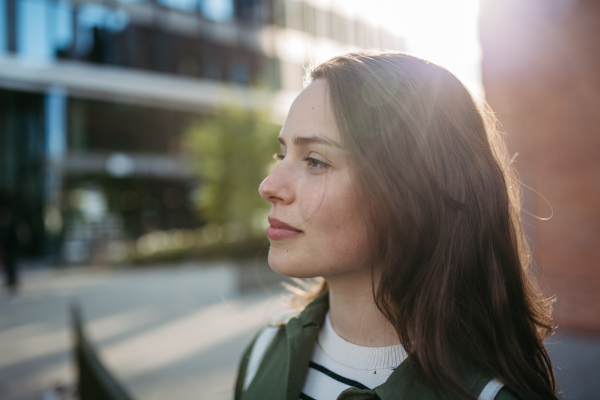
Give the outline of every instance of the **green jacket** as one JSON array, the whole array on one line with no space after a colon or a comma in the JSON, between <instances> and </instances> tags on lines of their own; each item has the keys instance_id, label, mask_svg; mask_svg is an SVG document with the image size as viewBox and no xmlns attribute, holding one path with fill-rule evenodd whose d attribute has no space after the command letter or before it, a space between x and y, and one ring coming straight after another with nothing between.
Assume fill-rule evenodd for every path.
<instances>
[{"instance_id":1,"label":"green jacket","mask_svg":"<svg viewBox=\"0 0 600 400\"><path fill-rule=\"evenodd\" d=\"M235 391L235 400L298 400L306 377L318 333L325 319L329 306L328 291L316 298L300 313L281 326L267 350L255 376L245 392L243 390L244 380L249 357L256 338L252 342L246 350L240 363ZM341 393L337 400L432 400L437 399L433 390L419 379L411 368L410 362L406 359L390 376L386 382L371 390L365 390L350 388ZM464 381L475 393L479 394L492 377L475 367L466 367L460 374ZM515 396L504 386L497 395L494 400L518 400ZM455 396L444 396L443 399L460 399Z\"/></svg>"}]
</instances>

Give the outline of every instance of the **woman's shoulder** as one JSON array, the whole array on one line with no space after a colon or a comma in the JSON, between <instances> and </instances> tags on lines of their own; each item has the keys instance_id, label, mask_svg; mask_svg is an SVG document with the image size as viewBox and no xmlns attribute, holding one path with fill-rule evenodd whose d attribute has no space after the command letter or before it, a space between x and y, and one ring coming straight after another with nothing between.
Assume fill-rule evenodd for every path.
<instances>
[{"instance_id":1,"label":"woman's shoulder","mask_svg":"<svg viewBox=\"0 0 600 400\"><path fill-rule=\"evenodd\" d=\"M518 396L503 383L501 378L492 376L482 366L462 355L455 354L459 361L457 371L464 383L476 393L478 393L478 400L520 400L522 399Z\"/></svg>"},{"instance_id":2,"label":"woman's shoulder","mask_svg":"<svg viewBox=\"0 0 600 400\"><path fill-rule=\"evenodd\" d=\"M259 330L252 341L249 346L251 351L250 356L252 358L262 358L262 355L266 350L275 337L279 330L287 324L292 318L298 314L298 311L288 310L279 314L279 315L272 319Z\"/></svg>"},{"instance_id":3,"label":"woman's shoulder","mask_svg":"<svg viewBox=\"0 0 600 400\"><path fill-rule=\"evenodd\" d=\"M286 360L286 351L287 347L285 329L288 322L298 314L296 311L288 311L282 313L270 321L259 330L246 348L239 365L234 399L240 399L242 395L249 387L259 374L259 368L265 369L265 363L262 362L264 358L270 361L266 364L272 364L270 370L284 370L283 366Z\"/></svg>"},{"instance_id":4,"label":"woman's shoulder","mask_svg":"<svg viewBox=\"0 0 600 400\"><path fill-rule=\"evenodd\" d=\"M487 382L484 387L480 390L476 390L476 394L479 391L478 400L519 400L520 398L513 393L513 392L497 379L493 378L492 379L486 378Z\"/></svg>"}]
</instances>

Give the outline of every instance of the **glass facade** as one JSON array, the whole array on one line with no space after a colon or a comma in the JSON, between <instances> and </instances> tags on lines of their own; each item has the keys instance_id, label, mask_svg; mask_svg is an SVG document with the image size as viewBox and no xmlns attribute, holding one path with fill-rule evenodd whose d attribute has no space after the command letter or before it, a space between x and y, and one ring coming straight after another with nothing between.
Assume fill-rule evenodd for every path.
<instances>
[{"instance_id":1,"label":"glass facade","mask_svg":"<svg viewBox=\"0 0 600 400\"><path fill-rule=\"evenodd\" d=\"M140 90L129 98L113 86L105 91L87 82L95 79L97 67L113 67L120 79L141 78L149 84L188 83L187 78L198 78L245 87L292 91L301 89L303 65L271 54L277 38L268 35L282 30L259 30L273 24L284 29L283 38L294 30L319 38L333 39L340 45L376 47L378 36L382 47L398 48L394 38L359 20L298 0L117 0L92 1L78 0L0 0L0 55L12 55L0 61L10 68L27 68L31 65L81 72L77 83L63 83L67 88L34 77L23 83L30 92L15 91L12 84L0 90L0 198L23 199L14 205L20 221L25 253L32 254L51 254L70 262L88 262L108 248L118 249L152 230L188 229L203 225L192 208L192 198L200 185L181 160L184 154L184 135L190 124L202 119L206 109L196 111L190 103L165 104ZM199 91L219 86L197 81ZM172 80L164 75L183 77L187 80Z\"/></svg>"},{"instance_id":2,"label":"glass facade","mask_svg":"<svg viewBox=\"0 0 600 400\"><path fill-rule=\"evenodd\" d=\"M0 19L8 23L0 25L0 53L13 52L21 59L46 62L61 59L223 81L249 86L265 84L273 90L281 89L278 77L271 66L276 62L258 49L252 50L235 39L228 43L217 35L198 34L201 30L212 29L213 24L231 24L232 29L253 29L265 24L275 23L284 27L304 32L312 36L332 39L344 45L367 47L383 47L398 48L397 40L386 32L357 19L351 20L343 15L296 0L265 1L253 0L117 0L102 2L71 2L67 0L0 0ZM233 33L234 37L246 33L239 31ZM279 17L275 20L275 11Z\"/></svg>"},{"instance_id":3,"label":"glass facade","mask_svg":"<svg viewBox=\"0 0 600 400\"><path fill-rule=\"evenodd\" d=\"M88 261L95 249L104 246L110 241L129 241L150 230L161 230L191 228L200 224L190 199L196 187L195 181L188 171L180 172L179 160L183 152L183 136L190 125L202 118L199 114L98 101L69 98L64 90L53 88L43 95L0 89L0 201L9 200L17 217L23 242L23 253L31 255L54 255L71 262ZM62 243L61 250L64 254L58 254L58 243Z\"/></svg>"},{"instance_id":4,"label":"glass facade","mask_svg":"<svg viewBox=\"0 0 600 400\"><path fill-rule=\"evenodd\" d=\"M278 89L278 80L264 75L272 72L272 60L260 52L253 52L194 33L194 29L188 33L177 32L177 26L166 26L156 18L152 21L143 21L131 14L132 9L120 6L119 2L138 9L133 9L134 14L152 13L158 16L165 7L183 15L194 14L207 23L221 23L236 20L260 23L260 1L254 0L237 1L231 0L157 0L156 2L128 0L100 3L72 3L66 0L0 0L0 19L8 22L0 25L0 54L9 52L11 36L15 39L14 52L20 59L41 62L50 62L58 59L82 61L95 64L106 65L223 81L246 85L269 84L271 89Z\"/></svg>"}]
</instances>

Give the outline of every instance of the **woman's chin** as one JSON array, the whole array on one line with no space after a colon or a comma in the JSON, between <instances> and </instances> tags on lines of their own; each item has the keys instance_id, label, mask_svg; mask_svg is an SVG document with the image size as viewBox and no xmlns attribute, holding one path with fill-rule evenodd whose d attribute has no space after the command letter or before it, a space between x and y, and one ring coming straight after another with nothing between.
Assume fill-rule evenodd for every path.
<instances>
[{"instance_id":1,"label":"woman's chin","mask_svg":"<svg viewBox=\"0 0 600 400\"><path fill-rule=\"evenodd\" d=\"M294 256L291 252L278 250L271 248L269 252L268 263L272 270L284 276L292 278L312 278L320 276L319 271L315 271L314 265L308 260L301 260Z\"/></svg>"}]
</instances>

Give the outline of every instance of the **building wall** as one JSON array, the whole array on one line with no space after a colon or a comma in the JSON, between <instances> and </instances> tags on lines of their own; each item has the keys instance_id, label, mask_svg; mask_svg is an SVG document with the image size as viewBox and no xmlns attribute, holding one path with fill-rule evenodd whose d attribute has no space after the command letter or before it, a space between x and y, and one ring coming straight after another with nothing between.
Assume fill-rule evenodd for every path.
<instances>
[{"instance_id":1,"label":"building wall","mask_svg":"<svg viewBox=\"0 0 600 400\"><path fill-rule=\"evenodd\" d=\"M553 216L548 220L540 220L524 214L525 229L532 242L543 289L548 296L556 295L554 318L558 329L600 333L600 27L600 2L579 0L482 0L480 27L483 53L483 81L487 99L506 130L509 149L512 154L518 152L515 165L524 183L532 189L524 187L524 209L540 217Z\"/></svg>"}]
</instances>

